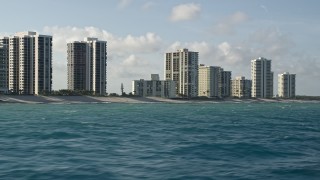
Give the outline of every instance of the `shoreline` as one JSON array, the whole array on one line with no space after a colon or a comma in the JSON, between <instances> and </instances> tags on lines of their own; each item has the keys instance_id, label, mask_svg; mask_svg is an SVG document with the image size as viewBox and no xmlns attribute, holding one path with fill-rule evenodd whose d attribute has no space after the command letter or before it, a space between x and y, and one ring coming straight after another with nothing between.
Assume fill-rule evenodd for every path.
<instances>
[{"instance_id":1,"label":"shoreline","mask_svg":"<svg viewBox=\"0 0 320 180\"><path fill-rule=\"evenodd\" d=\"M88 103L86 104L95 103L130 103L134 104L149 103L174 103L172 104L191 103L210 104L215 103L320 103L320 100L314 100L280 99L237 99L233 98L219 99L169 99L157 97L110 97L88 96L45 96L23 95L0 95L0 103L11 103L34 104L79 104Z\"/></svg>"}]
</instances>

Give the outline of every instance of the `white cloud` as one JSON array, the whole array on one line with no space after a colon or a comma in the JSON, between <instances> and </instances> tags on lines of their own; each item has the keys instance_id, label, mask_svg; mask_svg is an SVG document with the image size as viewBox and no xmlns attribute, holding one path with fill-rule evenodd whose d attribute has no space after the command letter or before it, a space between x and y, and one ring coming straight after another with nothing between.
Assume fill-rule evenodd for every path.
<instances>
[{"instance_id":1,"label":"white cloud","mask_svg":"<svg viewBox=\"0 0 320 180\"><path fill-rule=\"evenodd\" d=\"M159 50L162 45L162 41L160 37L154 33L150 32L146 33L145 35L137 36L128 35L124 37L120 37L113 34L104 30L94 27L86 27L82 28L74 27L66 26L68 27L62 27L57 26L53 27L45 27L44 32L52 34L54 36L53 41L54 47L56 51L62 52L66 52L66 46L67 42L83 40L86 37L96 37L102 40L108 40L108 51L118 55L129 52L142 53L146 53L155 52Z\"/></svg>"},{"instance_id":2,"label":"white cloud","mask_svg":"<svg viewBox=\"0 0 320 180\"><path fill-rule=\"evenodd\" d=\"M195 51L199 52L200 63L212 66L219 66L223 67L228 70L232 70L236 75L246 75L248 78L250 74L250 60L256 58L260 56L265 56L272 59L282 57L288 54L287 49L291 48L291 44L287 42L286 37L283 35L275 33L272 35L270 35L268 40L264 41L258 38L261 32L261 37L263 37L264 31L254 33L253 37L257 36L257 38L249 38L249 40L239 43L234 43L225 41L217 44L213 44L209 42L205 41L197 42L184 42L184 43L177 41L173 43L169 46L167 50L172 51L183 48L187 48L191 51ZM276 48L279 48L285 52L283 54L279 54L279 50ZM272 33L270 30L269 34Z\"/></svg>"},{"instance_id":3,"label":"white cloud","mask_svg":"<svg viewBox=\"0 0 320 180\"><path fill-rule=\"evenodd\" d=\"M141 52L145 53L154 52L158 51L161 47L162 43L162 41L160 37L154 33L149 32L144 35L136 37L129 35L123 38L120 37L111 39L110 44L114 50L118 52L119 53L125 51L130 51Z\"/></svg>"},{"instance_id":4,"label":"white cloud","mask_svg":"<svg viewBox=\"0 0 320 180\"><path fill-rule=\"evenodd\" d=\"M244 41L238 43L225 41L217 44L213 44L207 41L197 42L181 42L177 41L172 43L167 50L172 51L182 48L187 48L191 51L195 51L199 52L199 63L205 64L211 66L220 66L226 70L232 71L232 76L245 76L250 79L250 63L252 59L257 58L261 56L272 60L272 71L274 71L274 92L277 93L277 74L288 71L288 72L297 74L297 94L319 95L316 89L319 87L313 81L320 78L320 57L313 57L295 47L295 43L293 41L287 34L283 33L276 28L269 28L267 29L262 29L250 34L248 38L244 38Z\"/></svg>"},{"instance_id":5,"label":"white cloud","mask_svg":"<svg viewBox=\"0 0 320 180\"><path fill-rule=\"evenodd\" d=\"M225 34L229 35L234 33L236 27L241 24L249 20L249 16L246 13L242 12L237 12L229 16L224 19L223 19L215 25L214 24L213 31L216 34L224 35Z\"/></svg>"},{"instance_id":6,"label":"white cloud","mask_svg":"<svg viewBox=\"0 0 320 180\"><path fill-rule=\"evenodd\" d=\"M230 23L233 24L237 24L241 23L246 22L249 18L247 14L243 12L237 12L235 13L231 16L229 18Z\"/></svg>"},{"instance_id":7,"label":"white cloud","mask_svg":"<svg viewBox=\"0 0 320 180\"><path fill-rule=\"evenodd\" d=\"M150 63L142 57L151 54L158 54L162 47L162 40L156 33L149 32L139 36L128 35L121 37L122 36L117 36L105 30L94 27L86 27L82 28L69 26L63 27L56 26L54 27L45 27L43 31L47 34L51 34L53 37L53 66L54 70L53 77L53 83L54 89L66 89L67 69L67 42L83 40L86 37L96 37L99 39L108 41L108 79L113 79L116 81L119 79L123 82L127 82L127 85L134 78L144 78L139 76L142 74L148 74L155 69L159 69L159 64L155 63ZM116 92L113 84L116 82L108 81L108 91ZM137 56L136 54L142 54L141 56ZM148 60L153 62L153 59ZM124 78L130 78L129 80Z\"/></svg>"},{"instance_id":8,"label":"white cloud","mask_svg":"<svg viewBox=\"0 0 320 180\"><path fill-rule=\"evenodd\" d=\"M198 17L200 17L199 16L201 12L201 8L199 4L190 3L188 4L181 4L174 7L173 7L170 18L171 21L181 21L192 20Z\"/></svg>"},{"instance_id":9,"label":"white cloud","mask_svg":"<svg viewBox=\"0 0 320 180\"><path fill-rule=\"evenodd\" d=\"M53 81L54 89L59 89L66 88L67 70L66 45L68 41L81 40L86 37L96 37L102 40L108 40L108 92L120 92L120 83L123 82L126 88L126 92L130 92L131 81L137 79L149 79L150 73L159 73L161 77L163 74L163 53L170 51L175 51L182 48L187 48L191 51L199 51L200 63L213 66L220 66L227 70L232 71L233 77L243 75L250 79L250 60L262 56L272 60L272 68L275 73L275 88L277 80L277 74L286 71L297 74L297 94L302 92L312 95L317 93L314 89L313 81L305 81L308 79L318 79L320 75L319 71L320 67L319 57L313 57L296 49L293 40L286 34L275 28L261 29L251 34L241 42L235 43L236 42L225 41L215 44L208 41L198 41L186 42L176 41L166 47L161 39L157 34L149 32L139 36L128 35L124 36L118 36L105 30L94 27L86 27L82 28L76 27L44 27L44 33L53 35ZM239 16L233 20L237 22L246 19Z\"/></svg>"},{"instance_id":10,"label":"white cloud","mask_svg":"<svg viewBox=\"0 0 320 180\"><path fill-rule=\"evenodd\" d=\"M155 6L155 2L149 1L145 3L144 3L141 8L144 10L149 10L153 7Z\"/></svg>"},{"instance_id":11,"label":"white cloud","mask_svg":"<svg viewBox=\"0 0 320 180\"><path fill-rule=\"evenodd\" d=\"M293 49L295 45L292 39L285 34L281 33L281 31L277 28L268 28L266 29L262 29L258 30L251 35L250 39L249 39L252 44L252 45L256 45L261 47L259 53L264 54L269 54L273 56L274 57L280 57L289 53L289 51Z\"/></svg>"},{"instance_id":12,"label":"white cloud","mask_svg":"<svg viewBox=\"0 0 320 180\"><path fill-rule=\"evenodd\" d=\"M270 13L269 12L268 8L264 5L260 5L260 6L266 13Z\"/></svg>"},{"instance_id":13,"label":"white cloud","mask_svg":"<svg viewBox=\"0 0 320 180\"><path fill-rule=\"evenodd\" d=\"M234 45L227 42L224 42L218 45L218 50L220 58L220 61L228 67L241 67L241 69L242 69L250 64L249 61L250 63L251 57L254 55L251 55L251 50L245 47L237 45Z\"/></svg>"},{"instance_id":14,"label":"white cloud","mask_svg":"<svg viewBox=\"0 0 320 180\"><path fill-rule=\"evenodd\" d=\"M146 66L150 64L145 60L141 58L136 56L137 55L132 54L124 60L121 64L122 66L126 66L131 68L136 66L136 67L140 66L144 66L145 69L145 65Z\"/></svg>"},{"instance_id":15,"label":"white cloud","mask_svg":"<svg viewBox=\"0 0 320 180\"><path fill-rule=\"evenodd\" d=\"M245 53L240 53L245 50L240 47L235 47L230 44L231 43L225 42L221 43L217 45L209 44L211 43L203 41L201 42L190 42L182 43L178 41L177 41L173 43L172 43L167 50L171 51L175 51L182 48L187 48L191 51L199 52L199 56L200 62L198 63L214 66L233 66L239 64L243 59L244 61L243 56Z\"/></svg>"},{"instance_id":16,"label":"white cloud","mask_svg":"<svg viewBox=\"0 0 320 180\"><path fill-rule=\"evenodd\" d=\"M226 56L229 55L231 47L229 43L228 42L224 42L220 44L219 43L218 48L223 54L224 55Z\"/></svg>"},{"instance_id":17,"label":"white cloud","mask_svg":"<svg viewBox=\"0 0 320 180\"><path fill-rule=\"evenodd\" d=\"M157 57L160 59L148 59L146 56L142 55L129 54L128 56L120 57L118 57L119 62L113 61L108 64L108 79L110 79L110 81L108 81L108 92L119 92L120 88L117 89L117 87L120 87L120 84L123 83L125 88L125 92L129 93L130 91L131 93L131 84L132 80L146 79L150 79L150 74L161 74L163 70L162 69L163 62L162 60L163 56Z\"/></svg>"},{"instance_id":18,"label":"white cloud","mask_svg":"<svg viewBox=\"0 0 320 180\"><path fill-rule=\"evenodd\" d=\"M152 64L147 60L140 56L138 56L134 54L131 54L125 58L119 65L119 66L112 75L115 78L129 78L129 80L134 80L142 78L146 76L146 69L152 68Z\"/></svg>"},{"instance_id":19,"label":"white cloud","mask_svg":"<svg viewBox=\"0 0 320 180\"><path fill-rule=\"evenodd\" d=\"M167 48L167 51L177 51L175 50L186 48L190 50L191 51L195 51L200 52L206 54L209 52L211 47L210 47L208 43L204 41L200 42L190 42L182 43L179 41L177 41L173 43Z\"/></svg>"},{"instance_id":20,"label":"white cloud","mask_svg":"<svg viewBox=\"0 0 320 180\"><path fill-rule=\"evenodd\" d=\"M119 0L119 2L118 7L123 8L124 8L131 4L132 0Z\"/></svg>"}]
</instances>

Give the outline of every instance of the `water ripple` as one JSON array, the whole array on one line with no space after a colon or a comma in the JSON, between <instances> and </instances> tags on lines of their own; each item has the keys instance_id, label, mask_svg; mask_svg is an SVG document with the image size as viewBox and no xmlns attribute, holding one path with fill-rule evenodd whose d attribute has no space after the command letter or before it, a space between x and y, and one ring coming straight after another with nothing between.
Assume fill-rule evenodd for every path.
<instances>
[{"instance_id":1,"label":"water ripple","mask_svg":"<svg viewBox=\"0 0 320 180\"><path fill-rule=\"evenodd\" d=\"M317 179L320 175L320 139L319 104L294 104L261 103L245 105L240 103L194 104L110 104L31 104L1 104L0 135L0 179L173 179Z\"/></svg>"}]
</instances>

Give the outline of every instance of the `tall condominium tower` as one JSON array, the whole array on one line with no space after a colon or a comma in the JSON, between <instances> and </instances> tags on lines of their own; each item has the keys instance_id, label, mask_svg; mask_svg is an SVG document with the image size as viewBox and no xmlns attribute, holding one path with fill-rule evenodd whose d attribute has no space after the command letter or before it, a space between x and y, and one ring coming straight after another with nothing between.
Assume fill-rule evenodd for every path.
<instances>
[{"instance_id":1,"label":"tall condominium tower","mask_svg":"<svg viewBox=\"0 0 320 180\"><path fill-rule=\"evenodd\" d=\"M245 98L250 98L251 96L251 91L252 81L247 79L246 80L244 76L238 76L240 77L236 77L233 81L232 79L232 97Z\"/></svg>"},{"instance_id":2,"label":"tall condominium tower","mask_svg":"<svg viewBox=\"0 0 320 180\"><path fill-rule=\"evenodd\" d=\"M9 87L8 89L9 75L9 37L0 37L0 82L0 93L8 93Z\"/></svg>"},{"instance_id":3,"label":"tall condominium tower","mask_svg":"<svg viewBox=\"0 0 320 180\"><path fill-rule=\"evenodd\" d=\"M204 64L200 64L199 68L198 87L198 96L214 97L218 97L219 95L219 91L220 73L220 69L222 68L215 66L205 66Z\"/></svg>"},{"instance_id":4,"label":"tall condominium tower","mask_svg":"<svg viewBox=\"0 0 320 180\"><path fill-rule=\"evenodd\" d=\"M284 72L286 73L280 74L278 76L278 91L279 97L286 98L291 98L295 97L296 93L295 92L296 86L295 88L296 75L294 74L289 74L288 72Z\"/></svg>"},{"instance_id":5,"label":"tall condominium tower","mask_svg":"<svg viewBox=\"0 0 320 180\"><path fill-rule=\"evenodd\" d=\"M231 93L231 71L224 71L223 68L220 68L219 91L219 96L222 97L230 97Z\"/></svg>"},{"instance_id":6,"label":"tall condominium tower","mask_svg":"<svg viewBox=\"0 0 320 180\"><path fill-rule=\"evenodd\" d=\"M67 44L68 48L68 58L67 56L68 64L68 89L73 90L81 90L92 91L98 95L106 95L107 77L106 73L107 59L107 41L101 41L96 38L86 38L85 41L75 41Z\"/></svg>"},{"instance_id":7,"label":"tall condominium tower","mask_svg":"<svg viewBox=\"0 0 320 180\"><path fill-rule=\"evenodd\" d=\"M29 32L24 32L16 33L14 36L2 38L0 41L3 44L7 44L9 49L8 74L8 87L10 92L18 94L39 94L44 93L51 92L52 88L52 36L45 35L41 35L35 32Z\"/></svg>"},{"instance_id":8,"label":"tall condominium tower","mask_svg":"<svg viewBox=\"0 0 320 180\"><path fill-rule=\"evenodd\" d=\"M251 67L252 87L252 97L259 98L272 98L273 96L273 73L271 70L271 60L266 59L261 57L257 59L251 60Z\"/></svg>"},{"instance_id":9,"label":"tall condominium tower","mask_svg":"<svg viewBox=\"0 0 320 180\"><path fill-rule=\"evenodd\" d=\"M8 53L7 49L8 49L7 45L1 44L1 41L0 44L0 94L7 93L8 91L8 58Z\"/></svg>"},{"instance_id":10,"label":"tall condominium tower","mask_svg":"<svg viewBox=\"0 0 320 180\"><path fill-rule=\"evenodd\" d=\"M189 49L181 49L174 52L170 52L165 54L165 71L164 75L166 80L171 80L175 81L176 85L176 94L179 96L193 97L197 97L198 95L198 60L199 62L198 52L192 52L187 50Z\"/></svg>"}]
</instances>

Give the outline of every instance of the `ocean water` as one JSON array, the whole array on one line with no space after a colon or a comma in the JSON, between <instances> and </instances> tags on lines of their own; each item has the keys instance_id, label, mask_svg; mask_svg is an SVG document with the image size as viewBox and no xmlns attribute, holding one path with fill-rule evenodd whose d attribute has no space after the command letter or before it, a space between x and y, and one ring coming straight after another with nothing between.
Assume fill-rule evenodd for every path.
<instances>
[{"instance_id":1,"label":"ocean water","mask_svg":"<svg viewBox=\"0 0 320 180\"><path fill-rule=\"evenodd\" d=\"M320 179L320 103L230 103L200 104L196 103L176 104L155 103L149 104L131 104L109 103L107 104L0 104L0 179L8 180L15 179L73 179L77 180L86 179L307 179Z\"/></svg>"}]
</instances>

